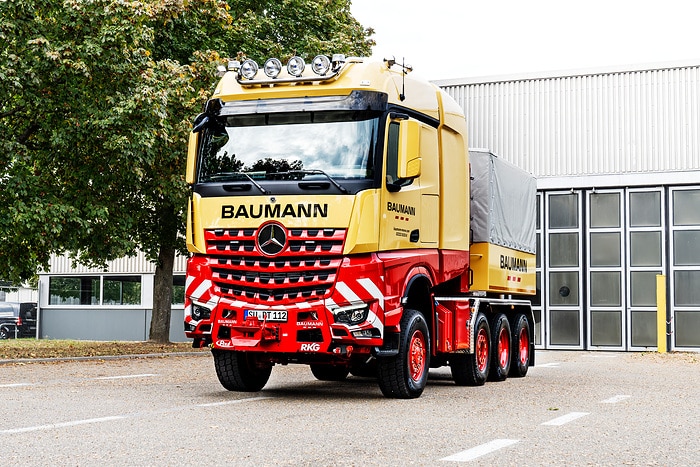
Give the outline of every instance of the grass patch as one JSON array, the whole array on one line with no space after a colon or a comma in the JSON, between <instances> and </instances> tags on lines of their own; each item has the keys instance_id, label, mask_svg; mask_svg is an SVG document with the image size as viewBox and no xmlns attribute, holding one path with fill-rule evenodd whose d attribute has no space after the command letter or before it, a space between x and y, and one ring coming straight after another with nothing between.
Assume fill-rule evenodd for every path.
<instances>
[{"instance_id":1,"label":"grass patch","mask_svg":"<svg viewBox=\"0 0 700 467\"><path fill-rule=\"evenodd\" d=\"M143 342L121 341L102 342L98 341L35 339L9 339L0 341L0 360L31 359L76 357L90 357L147 354L157 354L198 351L204 352L209 349L193 349L190 343L169 343L165 344L148 341Z\"/></svg>"}]
</instances>

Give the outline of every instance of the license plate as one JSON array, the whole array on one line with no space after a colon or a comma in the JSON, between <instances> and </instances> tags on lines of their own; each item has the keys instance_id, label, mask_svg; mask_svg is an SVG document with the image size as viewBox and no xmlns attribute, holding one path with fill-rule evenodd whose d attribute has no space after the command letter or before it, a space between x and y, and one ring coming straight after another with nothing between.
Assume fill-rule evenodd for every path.
<instances>
[{"instance_id":1,"label":"license plate","mask_svg":"<svg viewBox=\"0 0 700 467\"><path fill-rule=\"evenodd\" d=\"M244 317L245 319L252 318L256 318L262 321L287 322L288 318L288 312L285 310L245 310Z\"/></svg>"}]
</instances>

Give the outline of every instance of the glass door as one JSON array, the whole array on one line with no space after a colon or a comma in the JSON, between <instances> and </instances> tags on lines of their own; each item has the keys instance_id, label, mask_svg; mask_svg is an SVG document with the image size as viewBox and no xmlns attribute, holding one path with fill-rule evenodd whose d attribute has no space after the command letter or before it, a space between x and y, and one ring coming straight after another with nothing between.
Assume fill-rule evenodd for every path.
<instances>
[{"instance_id":1,"label":"glass door","mask_svg":"<svg viewBox=\"0 0 700 467\"><path fill-rule=\"evenodd\" d=\"M671 263L669 295L671 299L671 315L672 329L671 350L697 350L700 346L700 187L674 188L670 193L671 201Z\"/></svg>"},{"instance_id":2,"label":"glass door","mask_svg":"<svg viewBox=\"0 0 700 467\"><path fill-rule=\"evenodd\" d=\"M586 292L587 328L588 348L600 350L623 350L627 347L625 301L623 291L625 287L624 260L624 201L623 190L597 190L587 192L587 213L586 220L587 226L588 246L586 258L587 284Z\"/></svg>"},{"instance_id":3,"label":"glass door","mask_svg":"<svg viewBox=\"0 0 700 467\"><path fill-rule=\"evenodd\" d=\"M628 350L651 350L657 348L656 276L666 271L664 248L666 244L665 235L665 208L664 193L659 187L649 189L629 189L627 195L627 218L628 238L627 253L628 263L627 280L629 285L627 289L628 317L627 332L629 336Z\"/></svg>"},{"instance_id":4,"label":"glass door","mask_svg":"<svg viewBox=\"0 0 700 467\"><path fill-rule=\"evenodd\" d=\"M547 332L546 336L547 348L556 349L584 349L583 320L582 277L581 270L583 265L581 244L582 238L582 224L581 219L582 191L572 190L564 192L552 192L546 193L545 213L546 217L545 248L545 273L547 278L545 295Z\"/></svg>"}]
</instances>

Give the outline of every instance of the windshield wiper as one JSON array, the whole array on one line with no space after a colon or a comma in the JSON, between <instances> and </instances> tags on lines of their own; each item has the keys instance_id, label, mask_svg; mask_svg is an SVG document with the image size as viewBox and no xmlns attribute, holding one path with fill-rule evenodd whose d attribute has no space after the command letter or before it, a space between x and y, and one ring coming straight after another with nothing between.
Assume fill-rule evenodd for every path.
<instances>
[{"instance_id":1,"label":"windshield wiper","mask_svg":"<svg viewBox=\"0 0 700 467\"><path fill-rule=\"evenodd\" d=\"M249 181L264 194L267 194L268 192L248 174L241 172L227 172L213 175L207 178L211 181L236 181L236 178L243 177Z\"/></svg>"},{"instance_id":2,"label":"windshield wiper","mask_svg":"<svg viewBox=\"0 0 700 467\"><path fill-rule=\"evenodd\" d=\"M307 170L300 170L290 171L286 174L295 175L316 175L316 174L325 176L335 187L343 193L347 194L348 192L346 188L341 185L334 179L328 174L324 171L319 169L311 169Z\"/></svg>"}]
</instances>

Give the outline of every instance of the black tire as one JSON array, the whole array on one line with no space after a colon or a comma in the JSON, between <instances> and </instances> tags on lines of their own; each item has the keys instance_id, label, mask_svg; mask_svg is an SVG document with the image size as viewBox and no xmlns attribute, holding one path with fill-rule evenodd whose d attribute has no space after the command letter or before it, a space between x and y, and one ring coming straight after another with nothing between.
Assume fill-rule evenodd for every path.
<instances>
[{"instance_id":1,"label":"black tire","mask_svg":"<svg viewBox=\"0 0 700 467\"><path fill-rule=\"evenodd\" d=\"M400 322L399 350L398 355L391 357L385 357L378 359L378 382L381 390L385 397L407 399L420 397L427 383L430 364L430 338L427 323L424 316L417 310L406 309Z\"/></svg>"},{"instance_id":2,"label":"black tire","mask_svg":"<svg viewBox=\"0 0 700 467\"><path fill-rule=\"evenodd\" d=\"M212 352L217 376L223 387L230 391L251 392L256 392L261 390L265 385L269 379L272 368L272 364L257 364L254 354L246 352L228 351L213 349Z\"/></svg>"},{"instance_id":3,"label":"black tire","mask_svg":"<svg viewBox=\"0 0 700 467\"><path fill-rule=\"evenodd\" d=\"M484 384L487 378L489 371L491 359L491 336L488 321L483 313L479 312L476 319L474 327L474 335L475 349L469 354L454 354L450 356L449 362L453 378L456 384L460 386L480 386Z\"/></svg>"},{"instance_id":4,"label":"black tire","mask_svg":"<svg viewBox=\"0 0 700 467\"><path fill-rule=\"evenodd\" d=\"M10 339L10 338L14 337L14 333L11 333L11 332L7 326L0 326L0 340Z\"/></svg>"},{"instance_id":5,"label":"black tire","mask_svg":"<svg viewBox=\"0 0 700 467\"><path fill-rule=\"evenodd\" d=\"M527 318L524 314L518 314L512 324L512 349L511 364L509 376L514 377L522 377L526 376L530 365L532 336L530 328L530 324Z\"/></svg>"},{"instance_id":6,"label":"black tire","mask_svg":"<svg viewBox=\"0 0 700 467\"><path fill-rule=\"evenodd\" d=\"M507 377L510 370L512 354L512 347L511 332L509 322L507 318L504 314L498 314L493 316L491 323L492 339L491 350L492 354L488 380L493 381L504 381Z\"/></svg>"},{"instance_id":7,"label":"black tire","mask_svg":"<svg viewBox=\"0 0 700 467\"><path fill-rule=\"evenodd\" d=\"M348 367L330 365L328 364L310 364L311 371L315 378L321 381L344 381L350 372Z\"/></svg>"}]
</instances>

